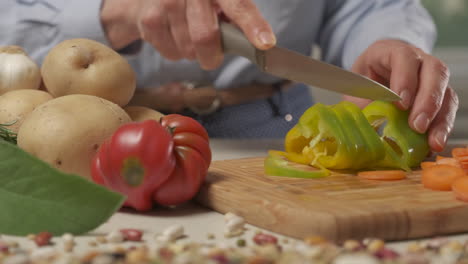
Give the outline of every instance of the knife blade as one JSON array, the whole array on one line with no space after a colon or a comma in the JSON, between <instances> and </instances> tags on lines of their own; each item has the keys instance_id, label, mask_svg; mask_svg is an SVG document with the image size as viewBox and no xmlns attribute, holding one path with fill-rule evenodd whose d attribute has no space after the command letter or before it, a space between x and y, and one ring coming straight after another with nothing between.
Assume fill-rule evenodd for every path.
<instances>
[{"instance_id":1,"label":"knife blade","mask_svg":"<svg viewBox=\"0 0 468 264\"><path fill-rule=\"evenodd\" d=\"M272 75L293 81L299 82L316 87L340 93L362 98L374 100L397 101L402 100L396 93L384 86L376 82L361 75L356 74L333 65L326 63L287 49L275 46L265 51L256 49L247 39L241 31L229 23L221 22L220 27L224 52L230 54L238 55L246 58L256 65L263 71Z\"/></svg>"}]
</instances>

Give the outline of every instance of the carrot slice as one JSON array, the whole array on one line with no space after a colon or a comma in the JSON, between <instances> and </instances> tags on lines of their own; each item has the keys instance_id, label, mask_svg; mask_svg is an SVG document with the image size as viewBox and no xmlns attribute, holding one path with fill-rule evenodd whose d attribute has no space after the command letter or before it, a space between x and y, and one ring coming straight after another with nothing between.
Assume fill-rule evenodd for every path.
<instances>
[{"instance_id":1,"label":"carrot slice","mask_svg":"<svg viewBox=\"0 0 468 264\"><path fill-rule=\"evenodd\" d=\"M436 162L430 161L424 161L426 162L421 162L420 166L423 170L432 166L436 165Z\"/></svg>"},{"instance_id":2,"label":"carrot slice","mask_svg":"<svg viewBox=\"0 0 468 264\"><path fill-rule=\"evenodd\" d=\"M457 159L453 158L441 158L443 159L438 159L436 162L436 164L444 164L453 166L457 167L461 167L460 163Z\"/></svg>"},{"instance_id":3,"label":"carrot slice","mask_svg":"<svg viewBox=\"0 0 468 264\"><path fill-rule=\"evenodd\" d=\"M468 177L462 177L453 182L452 189L454 193L456 198L462 201L467 202L468 202Z\"/></svg>"},{"instance_id":4,"label":"carrot slice","mask_svg":"<svg viewBox=\"0 0 468 264\"><path fill-rule=\"evenodd\" d=\"M406 174L405 171L401 170L381 170L379 171L361 171L357 173L358 176L365 179L374 180L392 181L393 180L401 180L406 178Z\"/></svg>"},{"instance_id":5,"label":"carrot slice","mask_svg":"<svg viewBox=\"0 0 468 264\"><path fill-rule=\"evenodd\" d=\"M446 191L450 191L453 183L457 178L465 176L464 170L458 167L453 166L445 164L437 164L433 166L423 170L421 176L423 186L430 189L435 190Z\"/></svg>"},{"instance_id":6,"label":"carrot slice","mask_svg":"<svg viewBox=\"0 0 468 264\"><path fill-rule=\"evenodd\" d=\"M468 157L468 148L456 148L452 149L452 156L457 159L464 158L464 157Z\"/></svg>"}]
</instances>

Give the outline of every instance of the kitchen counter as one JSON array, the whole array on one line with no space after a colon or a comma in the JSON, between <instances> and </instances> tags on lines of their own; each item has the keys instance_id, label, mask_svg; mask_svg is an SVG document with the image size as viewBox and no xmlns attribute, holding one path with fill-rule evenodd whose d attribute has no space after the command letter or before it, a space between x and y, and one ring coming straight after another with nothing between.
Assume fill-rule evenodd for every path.
<instances>
[{"instance_id":1,"label":"kitchen counter","mask_svg":"<svg viewBox=\"0 0 468 264\"><path fill-rule=\"evenodd\" d=\"M118 230L124 228L136 228L141 229L145 232L144 239L149 242L154 241L158 233L160 233L166 228L174 224L180 224L184 227L187 240L198 242L214 242L223 244L234 245L240 237L228 238L224 236L225 228L223 215L194 203L190 203L177 208L156 208L149 213L137 213L130 210L123 210L113 215L108 221L86 236L81 236L77 238L77 252L89 249L89 240L95 240L96 236L105 235L114 230ZM234 159L239 158L265 156L268 149L282 149L282 141L278 140L228 140L212 139L211 144L213 152L213 160L219 160ZM248 241L259 228L247 224L247 230L243 236ZM14 240L27 247L33 246L33 242L24 238L10 237L6 238ZM394 242L389 242L391 246L399 250L403 249L409 241L398 241ZM468 140L458 140L449 142L449 148L457 146L467 146ZM461 234L450 237L456 239L464 240L468 239L468 234ZM214 234L215 238L209 238L207 234Z\"/></svg>"}]
</instances>

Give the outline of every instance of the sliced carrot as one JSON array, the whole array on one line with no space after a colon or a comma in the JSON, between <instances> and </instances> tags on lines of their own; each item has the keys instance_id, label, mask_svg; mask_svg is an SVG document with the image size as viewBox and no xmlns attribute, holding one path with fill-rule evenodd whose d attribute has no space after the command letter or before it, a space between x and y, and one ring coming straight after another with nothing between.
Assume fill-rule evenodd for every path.
<instances>
[{"instance_id":1,"label":"sliced carrot","mask_svg":"<svg viewBox=\"0 0 468 264\"><path fill-rule=\"evenodd\" d=\"M361 171L357 173L358 176L365 179L374 180L379 180L388 181L405 179L406 177L406 172L402 170L382 170L378 171Z\"/></svg>"},{"instance_id":2,"label":"sliced carrot","mask_svg":"<svg viewBox=\"0 0 468 264\"><path fill-rule=\"evenodd\" d=\"M421 176L423 186L430 189L435 190L446 191L450 191L453 183L457 178L465 176L465 173L463 169L451 165L443 164L437 164L433 166L423 170Z\"/></svg>"},{"instance_id":3,"label":"sliced carrot","mask_svg":"<svg viewBox=\"0 0 468 264\"><path fill-rule=\"evenodd\" d=\"M436 164L444 164L453 166L457 167L461 167L461 166L460 162L457 159L453 158L441 158L443 159L438 159L436 162Z\"/></svg>"},{"instance_id":4,"label":"sliced carrot","mask_svg":"<svg viewBox=\"0 0 468 264\"><path fill-rule=\"evenodd\" d=\"M468 202L468 177L462 177L453 182L452 189L454 193L456 198L462 201L467 202Z\"/></svg>"},{"instance_id":5,"label":"sliced carrot","mask_svg":"<svg viewBox=\"0 0 468 264\"><path fill-rule=\"evenodd\" d=\"M468 157L468 148L455 148L453 149L452 150L452 156L455 158L464 157Z\"/></svg>"},{"instance_id":6,"label":"sliced carrot","mask_svg":"<svg viewBox=\"0 0 468 264\"><path fill-rule=\"evenodd\" d=\"M421 162L420 167L422 168L420 169L425 169L430 167L436 165L436 162L430 161L424 161L426 162Z\"/></svg>"}]
</instances>

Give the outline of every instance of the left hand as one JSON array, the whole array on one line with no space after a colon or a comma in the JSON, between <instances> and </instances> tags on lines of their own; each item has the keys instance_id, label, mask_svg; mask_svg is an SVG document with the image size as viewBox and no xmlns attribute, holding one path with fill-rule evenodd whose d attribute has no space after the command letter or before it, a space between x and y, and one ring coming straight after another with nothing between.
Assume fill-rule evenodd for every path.
<instances>
[{"instance_id":1,"label":"left hand","mask_svg":"<svg viewBox=\"0 0 468 264\"><path fill-rule=\"evenodd\" d=\"M388 87L399 95L403 99L396 103L398 107L405 110L410 109L409 122L410 127L420 133L428 132L429 142L431 149L436 152L442 151L446 144L447 138L453 128L458 104L458 98L455 92L449 85L449 69L442 61L407 43L397 40L380 40L371 45L354 63L352 71L368 77ZM362 106L369 101L352 97L346 97L346 100L352 101Z\"/></svg>"}]
</instances>

